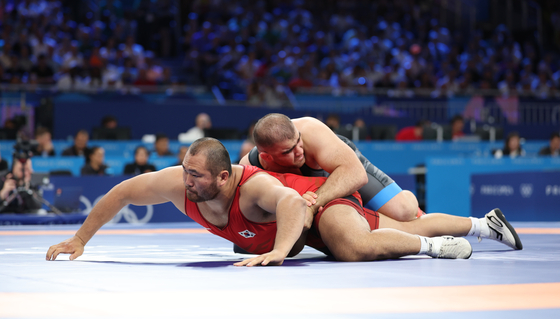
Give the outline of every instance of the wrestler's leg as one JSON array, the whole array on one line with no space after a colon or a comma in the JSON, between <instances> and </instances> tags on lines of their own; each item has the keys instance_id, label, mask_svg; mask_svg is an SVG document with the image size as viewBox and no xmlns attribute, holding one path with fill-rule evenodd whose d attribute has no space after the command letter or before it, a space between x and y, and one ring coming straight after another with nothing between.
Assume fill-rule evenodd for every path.
<instances>
[{"instance_id":1,"label":"wrestler's leg","mask_svg":"<svg viewBox=\"0 0 560 319\"><path fill-rule=\"evenodd\" d=\"M418 206L418 201L415 195L411 192L407 190L402 190L398 184L389 176L369 162L363 163L368 176L368 183L363 187L359 191L364 203L364 207L380 212L396 220L403 221L409 221L416 218L419 210Z\"/></svg>"},{"instance_id":2,"label":"wrestler's leg","mask_svg":"<svg viewBox=\"0 0 560 319\"><path fill-rule=\"evenodd\" d=\"M471 228L472 223L470 218L456 216L438 213L434 213L426 215L408 222L401 222L387 216L380 212L379 217L379 229L386 228L397 229L412 234L430 237L446 235L455 236L466 236Z\"/></svg>"},{"instance_id":3,"label":"wrestler's leg","mask_svg":"<svg viewBox=\"0 0 560 319\"><path fill-rule=\"evenodd\" d=\"M446 235L455 236L472 236L480 238L486 238L498 241L514 249L519 250L523 248L522 243L516 231L507 220L501 210L497 208L492 210L482 218L462 217L439 213L434 213L422 216L414 220L407 222L401 222L379 213L379 228L386 228L397 229L409 233L429 237Z\"/></svg>"},{"instance_id":4,"label":"wrestler's leg","mask_svg":"<svg viewBox=\"0 0 560 319\"><path fill-rule=\"evenodd\" d=\"M383 205L377 211L387 216L390 216L395 219L399 221L410 221L416 219L418 212L418 202L416 196L411 192L407 190L402 190Z\"/></svg>"},{"instance_id":5,"label":"wrestler's leg","mask_svg":"<svg viewBox=\"0 0 560 319\"><path fill-rule=\"evenodd\" d=\"M421 243L419 237L394 229L386 229L371 231L368 223L364 217L357 213L355 209L346 205L334 205L327 208L323 213L319 222L319 231L323 241L337 260L344 261L363 261L378 260L402 257L402 256L418 254L421 248Z\"/></svg>"}]
</instances>

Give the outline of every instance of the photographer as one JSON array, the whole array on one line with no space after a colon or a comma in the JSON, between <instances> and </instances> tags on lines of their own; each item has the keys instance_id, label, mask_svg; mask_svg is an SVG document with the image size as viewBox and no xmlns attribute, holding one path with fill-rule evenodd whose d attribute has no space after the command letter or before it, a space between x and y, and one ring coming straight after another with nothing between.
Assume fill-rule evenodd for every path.
<instances>
[{"instance_id":1,"label":"photographer","mask_svg":"<svg viewBox=\"0 0 560 319\"><path fill-rule=\"evenodd\" d=\"M14 156L11 171L2 178L1 183L0 198L1 202L0 207L0 213L21 213L34 211L39 209L42 205L40 201L34 196L36 190L31 186L32 163L30 158L21 160Z\"/></svg>"}]
</instances>

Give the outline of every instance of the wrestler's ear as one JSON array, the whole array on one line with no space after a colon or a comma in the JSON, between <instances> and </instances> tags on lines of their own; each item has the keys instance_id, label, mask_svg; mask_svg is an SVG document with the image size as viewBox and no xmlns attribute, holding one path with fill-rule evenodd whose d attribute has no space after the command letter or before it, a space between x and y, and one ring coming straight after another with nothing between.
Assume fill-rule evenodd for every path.
<instances>
[{"instance_id":1,"label":"wrestler's ear","mask_svg":"<svg viewBox=\"0 0 560 319\"><path fill-rule=\"evenodd\" d=\"M226 183L229 177L229 172L227 170L223 170L218 174L217 181L220 186Z\"/></svg>"},{"instance_id":2,"label":"wrestler's ear","mask_svg":"<svg viewBox=\"0 0 560 319\"><path fill-rule=\"evenodd\" d=\"M259 155L261 159L267 162L271 162L273 161L273 157L269 154L265 152L260 152Z\"/></svg>"}]
</instances>

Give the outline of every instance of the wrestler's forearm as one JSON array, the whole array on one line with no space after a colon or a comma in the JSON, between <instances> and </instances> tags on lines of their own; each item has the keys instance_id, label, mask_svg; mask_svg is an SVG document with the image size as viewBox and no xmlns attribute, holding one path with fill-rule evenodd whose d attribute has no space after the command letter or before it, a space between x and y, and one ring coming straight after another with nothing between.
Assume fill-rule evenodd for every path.
<instances>
[{"instance_id":1,"label":"wrestler's forearm","mask_svg":"<svg viewBox=\"0 0 560 319\"><path fill-rule=\"evenodd\" d=\"M119 191L118 186L116 186L99 201L94 207L83 224L75 235L80 238L85 245L103 225L107 223L126 205Z\"/></svg>"},{"instance_id":2,"label":"wrestler's forearm","mask_svg":"<svg viewBox=\"0 0 560 319\"><path fill-rule=\"evenodd\" d=\"M337 198L341 198L350 195L362 187L367 183L367 176L365 170L361 166L356 169L348 167L340 166L333 171L322 186L316 191L317 197L316 207L324 206L331 201Z\"/></svg>"},{"instance_id":3,"label":"wrestler's forearm","mask_svg":"<svg viewBox=\"0 0 560 319\"><path fill-rule=\"evenodd\" d=\"M275 242L274 249L282 252L287 256L290 252L302 234L302 230L304 226L305 216L307 207L304 199L298 196L290 196L283 199L278 203L276 212L277 224L277 232Z\"/></svg>"},{"instance_id":4,"label":"wrestler's forearm","mask_svg":"<svg viewBox=\"0 0 560 319\"><path fill-rule=\"evenodd\" d=\"M287 256L290 257L296 256L297 255L302 251L305 246L307 238L308 230L304 230L301 234L300 236Z\"/></svg>"}]
</instances>

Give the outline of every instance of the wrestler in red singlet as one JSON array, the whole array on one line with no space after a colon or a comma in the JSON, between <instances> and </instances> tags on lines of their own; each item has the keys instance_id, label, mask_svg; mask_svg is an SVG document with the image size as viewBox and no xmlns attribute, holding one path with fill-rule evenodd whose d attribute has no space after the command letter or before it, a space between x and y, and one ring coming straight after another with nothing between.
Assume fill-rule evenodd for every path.
<instances>
[{"instance_id":1,"label":"wrestler in red singlet","mask_svg":"<svg viewBox=\"0 0 560 319\"><path fill-rule=\"evenodd\" d=\"M292 174L284 174L265 171L259 168L252 166L243 166L243 173L235 194L233 202L231 206L228 218L228 223L225 227L220 228L210 223L203 217L198 208L197 204L188 200L185 192L185 210L188 216L214 234L224 238L234 243L248 252L256 254L261 254L269 252L273 249L277 229L276 222L260 223L248 220L241 212L239 206L239 196L240 188L250 177L259 172L264 172L276 178L285 186L295 189L301 196L308 191L315 192L325 181L327 177L310 177ZM367 219L372 230L378 228L379 218L377 212L362 208L361 197L357 191L351 196L331 201L325 207L325 209L332 205L341 204L352 206L359 213ZM309 231L306 244L329 255L328 250L320 238L318 230L318 226L322 213L317 213L314 219L314 227Z\"/></svg>"}]
</instances>

